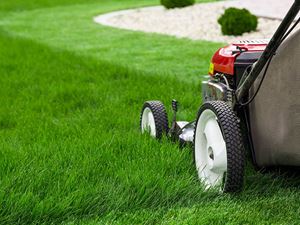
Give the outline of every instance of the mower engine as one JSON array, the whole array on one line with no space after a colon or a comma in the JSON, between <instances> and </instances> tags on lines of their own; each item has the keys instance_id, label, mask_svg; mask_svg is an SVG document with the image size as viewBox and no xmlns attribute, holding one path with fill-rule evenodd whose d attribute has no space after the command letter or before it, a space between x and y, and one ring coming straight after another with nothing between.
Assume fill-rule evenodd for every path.
<instances>
[{"instance_id":1,"label":"mower engine","mask_svg":"<svg viewBox=\"0 0 300 225\"><path fill-rule=\"evenodd\" d=\"M232 94L230 90L236 90L237 87L245 71L250 70L252 65L258 60L264 51L268 43L268 40L255 40L250 41L246 40L247 41L241 41L222 48L217 51L213 56L210 65L209 70L210 80L202 82L202 89L204 101L219 100L227 102L230 104L232 103Z\"/></svg>"},{"instance_id":2,"label":"mower engine","mask_svg":"<svg viewBox=\"0 0 300 225\"><path fill-rule=\"evenodd\" d=\"M202 96L204 102L219 100L225 102L230 106L233 104L233 91L235 91L244 73L249 69L251 69L252 65L258 60L264 51L268 43L268 40L255 40L249 41L241 41L219 49L213 56L209 68L209 75L207 80L202 82ZM194 138L195 121L190 122L184 121L177 121L176 117L177 107L177 101L173 99L172 105L174 116L171 128L170 127L169 133L173 140L178 141L182 144L188 143L192 143Z\"/></svg>"}]
</instances>

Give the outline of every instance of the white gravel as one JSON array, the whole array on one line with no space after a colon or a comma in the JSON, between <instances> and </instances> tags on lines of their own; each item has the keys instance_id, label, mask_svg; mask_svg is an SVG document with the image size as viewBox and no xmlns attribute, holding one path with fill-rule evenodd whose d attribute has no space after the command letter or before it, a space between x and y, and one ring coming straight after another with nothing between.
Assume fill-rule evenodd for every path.
<instances>
[{"instance_id":1,"label":"white gravel","mask_svg":"<svg viewBox=\"0 0 300 225\"><path fill-rule=\"evenodd\" d=\"M205 40L219 42L227 42L229 43L243 39L268 39L272 37L272 35L280 23L280 20L274 19L259 18L259 23L257 31L245 34L242 36L226 36L222 35L220 26L217 21L220 16L228 5L228 1L212 3L203 3L184 8L167 10L161 6L140 8L140 9L127 10L101 15L94 18L94 21L103 25L132 30L155 33L163 34L187 38L195 40Z\"/></svg>"}]
</instances>

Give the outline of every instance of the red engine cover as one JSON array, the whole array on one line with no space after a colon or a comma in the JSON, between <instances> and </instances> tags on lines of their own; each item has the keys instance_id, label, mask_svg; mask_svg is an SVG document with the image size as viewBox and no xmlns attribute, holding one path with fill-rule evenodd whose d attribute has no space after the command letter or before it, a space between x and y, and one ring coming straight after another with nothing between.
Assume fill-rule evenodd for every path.
<instances>
[{"instance_id":1,"label":"red engine cover","mask_svg":"<svg viewBox=\"0 0 300 225\"><path fill-rule=\"evenodd\" d=\"M210 67L209 72L210 75L213 75L217 73L221 73L225 74L234 75L234 64L237 56L241 54L241 50L244 52L255 52L264 51L267 45L268 41L264 40L257 40L253 41L241 41L237 43L234 43L230 45L220 49L216 52L212 58Z\"/></svg>"}]
</instances>

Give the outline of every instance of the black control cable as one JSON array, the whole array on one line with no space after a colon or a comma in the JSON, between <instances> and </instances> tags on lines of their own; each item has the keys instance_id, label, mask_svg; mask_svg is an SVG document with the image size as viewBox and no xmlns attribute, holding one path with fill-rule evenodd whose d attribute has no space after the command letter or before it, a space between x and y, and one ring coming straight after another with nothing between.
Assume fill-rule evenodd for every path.
<instances>
[{"instance_id":1,"label":"black control cable","mask_svg":"<svg viewBox=\"0 0 300 225\"><path fill-rule=\"evenodd\" d=\"M239 102L238 104L241 106L246 106L248 105L254 100L258 93L266 76L268 69L273 58L276 53L274 53L270 58L267 63L261 80L255 93L254 94L247 102L243 103ZM286 39L299 23L300 21L300 16L297 21L295 23L287 32L283 37L280 42L279 47L285 39Z\"/></svg>"}]
</instances>

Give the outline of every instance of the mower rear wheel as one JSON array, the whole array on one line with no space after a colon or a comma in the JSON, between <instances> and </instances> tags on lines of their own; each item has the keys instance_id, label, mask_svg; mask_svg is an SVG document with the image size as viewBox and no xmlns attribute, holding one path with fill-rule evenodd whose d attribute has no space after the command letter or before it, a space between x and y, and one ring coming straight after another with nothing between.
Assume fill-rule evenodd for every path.
<instances>
[{"instance_id":1,"label":"mower rear wheel","mask_svg":"<svg viewBox=\"0 0 300 225\"><path fill-rule=\"evenodd\" d=\"M204 184L206 189L214 188L222 192L237 192L241 190L243 185L244 169L244 148L241 133L237 116L225 102L219 101L211 101L203 104L198 112L198 116L196 121L194 137L194 158L199 178Z\"/></svg>"},{"instance_id":2,"label":"mower rear wheel","mask_svg":"<svg viewBox=\"0 0 300 225\"><path fill-rule=\"evenodd\" d=\"M142 133L147 132L153 137L158 139L162 139L163 134L167 134L169 129L168 126L168 119L165 107L160 101L148 101L144 103L141 113L140 120L140 125L141 131Z\"/></svg>"}]
</instances>

